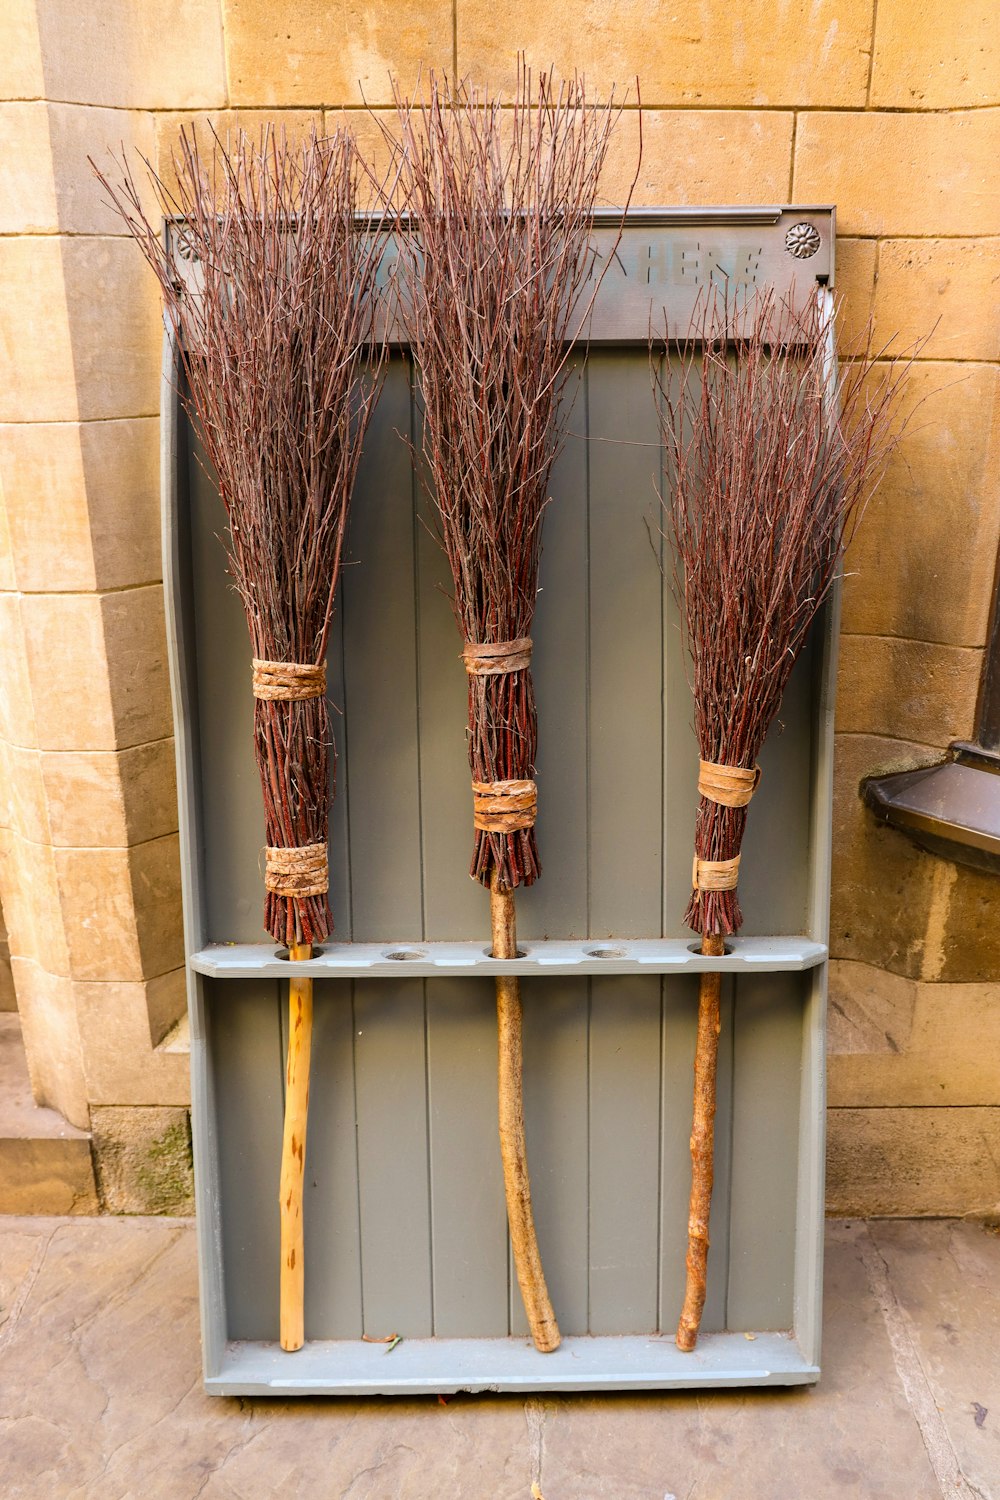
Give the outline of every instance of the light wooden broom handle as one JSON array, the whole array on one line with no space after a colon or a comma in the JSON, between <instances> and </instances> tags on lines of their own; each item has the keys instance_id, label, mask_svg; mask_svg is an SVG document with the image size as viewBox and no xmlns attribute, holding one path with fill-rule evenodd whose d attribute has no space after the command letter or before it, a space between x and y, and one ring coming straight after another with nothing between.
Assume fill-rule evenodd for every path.
<instances>
[{"instance_id":1,"label":"light wooden broom handle","mask_svg":"<svg viewBox=\"0 0 1000 1500\"><path fill-rule=\"evenodd\" d=\"M289 984L289 1026L284 1123L280 1181L280 1345L286 1352L299 1350L304 1342L304 1263L303 1198L313 1006L313 982L311 978L292 977ZM290 946L290 960L306 960L312 957L311 944Z\"/></svg>"},{"instance_id":2,"label":"light wooden broom handle","mask_svg":"<svg viewBox=\"0 0 1000 1500\"><path fill-rule=\"evenodd\" d=\"M515 1269L531 1333L536 1349L545 1354L558 1348L561 1338L546 1286L532 1212L523 1112L522 1015L519 982L517 976L497 976L499 1133L508 1219ZM491 880L490 903L494 958L513 958L517 956L514 892L499 890L495 868Z\"/></svg>"},{"instance_id":3,"label":"light wooden broom handle","mask_svg":"<svg viewBox=\"0 0 1000 1500\"><path fill-rule=\"evenodd\" d=\"M677 1347L687 1353L695 1348L705 1301L710 1209L714 1175L714 1132L718 1046L721 1022L720 1015L721 974L716 971L703 973L700 981L697 1037L695 1054L693 1115L691 1136L692 1180L689 1209L686 1289L676 1337ZM720 956L726 951L722 935L704 934L702 940L702 954Z\"/></svg>"}]
</instances>

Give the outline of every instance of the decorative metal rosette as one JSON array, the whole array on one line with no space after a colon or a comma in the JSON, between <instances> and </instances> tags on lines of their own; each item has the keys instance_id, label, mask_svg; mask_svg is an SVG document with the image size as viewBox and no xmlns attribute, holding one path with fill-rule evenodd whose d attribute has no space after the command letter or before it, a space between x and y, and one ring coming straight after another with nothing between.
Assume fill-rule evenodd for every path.
<instances>
[{"instance_id":1,"label":"decorative metal rosette","mask_svg":"<svg viewBox=\"0 0 1000 1500\"><path fill-rule=\"evenodd\" d=\"M819 233L813 225L804 220L789 227L785 237L786 248L791 255L798 259L808 259L818 252L821 245L821 238Z\"/></svg>"}]
</instances>

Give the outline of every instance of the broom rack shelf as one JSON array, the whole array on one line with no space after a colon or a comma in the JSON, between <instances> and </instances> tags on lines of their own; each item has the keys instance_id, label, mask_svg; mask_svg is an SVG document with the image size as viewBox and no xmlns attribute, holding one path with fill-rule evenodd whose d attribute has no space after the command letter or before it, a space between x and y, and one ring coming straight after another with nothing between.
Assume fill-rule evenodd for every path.
<instances>
[{"instance_id":1,"label":"broom rack shelf","mask_svg":"<svg viewBox=\"0 0 1000 1500\"><path fill-rule=\"evenodd\" d=\"M286 978L292 973L308 974L316 979L424 978L446 973L457 976L603 974L696 973L708 969L725 972L777 972L804 971L825 962L827 946L800 935L731 938L726 955L710 958L699 953L697 939L639 939L525 940L522 957L515 960L494 960L481 941L447 941L380 943L326 943L312 960L291 962L286 951L271 944L215 944L200 949L189 957L193 971L216 979Z\"/></svg>"},{"instance_id":2,"label":"broom rack shelf","mask_svg":"<svg viewBox=\"0 0 1000 1500\"><path fill-rule=\"evenodd\" d=\"M421 438L411 364L393 352L362 460L327 663L338 762L329 838L333 934L309 961L295 962L261 928L263 830L246 623L226 570L220 504L180 405L168 339L162 389L164 576L177 749L205 1388L219 1395L646 1389L812 1383L819 1373L823 1212L825 1033L837 601L830 600L798 663L764 751L739 877L745 926L722 957L702 956L698 936L683 929L697 809L697 747L668 552L654 553L664 475L646 346L651 313L682 329L704 286L771 286L806 297L833 281L833 210L795 204L783 208L644 210L630 216L596 310L570 436L553 473L532 640L538 713L539 840L546 876L517 897L521 958L492 959L487 894L471 879L467 695L444 560L407 444ZM565 1342L550 1356L531 1347L511 1265L497 1138L497 1027L493 977L523 976L526 1129L542 1258ZM279 1350L279 1209L289 978L318 979L305 1190L306 1346L294 1356ZM703 1333L692 1356L672 1342L684 1288L698 973L723 970L712 1238ZM362 1338L400 1333L394 1352Z\"/></svg>"}]
</instances>

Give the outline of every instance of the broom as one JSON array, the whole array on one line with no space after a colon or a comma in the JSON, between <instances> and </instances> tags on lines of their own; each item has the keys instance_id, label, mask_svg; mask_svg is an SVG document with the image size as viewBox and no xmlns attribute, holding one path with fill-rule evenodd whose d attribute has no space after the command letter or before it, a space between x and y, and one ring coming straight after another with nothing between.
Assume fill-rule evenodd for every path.
<instances>
[{"instance_id":1,"label":"broom","mask_svg":"<svg viewBox=\"0 0 1000 1500\"><path fill-rule=\"evenodd\" d=\"M664 506L674 550L675 584L689 658L700 761L692 894L683 920L702 937L702 954L718 957L742 922L737 890L740 851L750 801L760 777L757 759L812 621L834 583L842 555L902 431L893 425L901 389L899 361L867 346L836 375L833 357L832 309L817 296L801 310L767 290L734 308L721 293L701 300L682 351L679 381L654 372L655 391L670 477ZM721 975L707 970L701 977L696 1045L686 1289L675 1342L684 1352L694 1349L704 1305L712 1187Z\"/></svg>"},{"instance_id":2,"label":"broom","mask_svg":"<svg viewBox=\"0 0 1000 1500\"><path fill-rule=\"evenodd\" d=\"M468 728L475 836L470 875L489 889L494 958L517 957L515 889L533 883L541 872L535 836L536 711L530 666L543 515L552 465L565 437L565 408L560 411L570 349L593 300L581 297L592 268L589 246L598 181L618 107L587 105L579 82L556 85L543 73L536 86L522 60L512 109L466 84L430 81L427 102L413 105L395 95L402 135L401 202L415 218L417 234L401 233L401 317L413 350L425 407L423 443L434 484L440 535L454 581L453 605L468 679ZM499 1129L507 1211L515 1268L534 1344L542 1353L554 1350L561 1340L545 1281L533 1221L523 1119L521 998L517 977L497 976Z\"/></svg>"},{"instance_id":3,"label":"broom","mask_svg":"<svg viewBox=\"0 0 1000 1500\"><path fill-rule=\"evenodd\" d=\"M97 174L160 282L167 319L178 341L184 403L201 436L228 516L228 569L244 608L252 644L255 752L264 800L266 853L264 926L295 961L307 960L333 927L328 900L328 816L333 748L326 699L325 660L350 502L363 436L376 403L382 347L371 348L375 279L383 244L377 228L364 234L355 225L358 165L353 138L345 132L295 146L266 127L256 145L242 132L228 150L216 136L211 162L202 161L195 133L182 132L173 192L148 168L160 210L180 219L174 242L165 242L145 210L129 165L116 187ZM283 1349L298 1350L304 1341L303 1187L312 1019L312 979L295 975L289 985L289 1035L280 1191L280 1339ZM198 273L199 294L189 296L174 260L173 244Z\"/></svg>"}]
</instances>

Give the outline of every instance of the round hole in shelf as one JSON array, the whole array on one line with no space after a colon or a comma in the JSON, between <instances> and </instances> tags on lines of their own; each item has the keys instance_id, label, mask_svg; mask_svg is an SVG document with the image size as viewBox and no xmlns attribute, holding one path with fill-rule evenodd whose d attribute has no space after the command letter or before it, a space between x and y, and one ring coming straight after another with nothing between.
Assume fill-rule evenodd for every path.
<instances>
[{"instance_id":1,"label":"round hole in shelf","mask_svg":"<svg viewBox=\"0 0 1000 1500\"><path fill-rule=\"evenodd\" d=\"M276 959L283 961L290 961L290 951L288 947L278 947L275 951L274 955ZM317 946L313 948L310 960L295 960L298 962L307 962L322 957L326 950L322 946Z\"/></svg>"},{"instance_id":2,"label":"round hole in shelf","mask_svg":"<svg viewBox=\"0 0 1000 1500\"><path fill-rule=\"evenodd\" d=\"M519 947L516 951L515 956L518 959L524 958L528 956L528 950ZM482 950L485 957L492 960L495 957L491 948L487 947ZM510 960L501 960L505 962Z\"/></svg>"},{"instance_id":3,"label":"round hole in shelf","mask_svg":"<svg viewBox=\"0 0 1000 1500\"><path fill-rule=\"evenodd\" d=\"M586 956L601 959L618 959L625 958L629 955L624 948L611 946L593 947L585 950Z\"/></svg>"},{"instance_id":4,"label":"round hole in shelf","mask_svg":"<svg viewBox=\"0 0 1000 1500\"><path fill-rule=\"evenodd\" d=\"M698 956L712 957L721 955L703 955L700 941L695 941L687 945L689 951ZM732 954L733 949L728 943L724 944L723 956Z\"/></svg>"},{"instance_id":5,"label":"round hole in shelf","mask_svg":"<svg viewBox=\"0 0 1000 1500\"><path fill-rule=\"evenodd\" d=\"M408 961L418 961L427 957L426 950L401 948L392 950L386 952L385 957L390 960L403 962Z\"/></svg>"}]
</instances>

